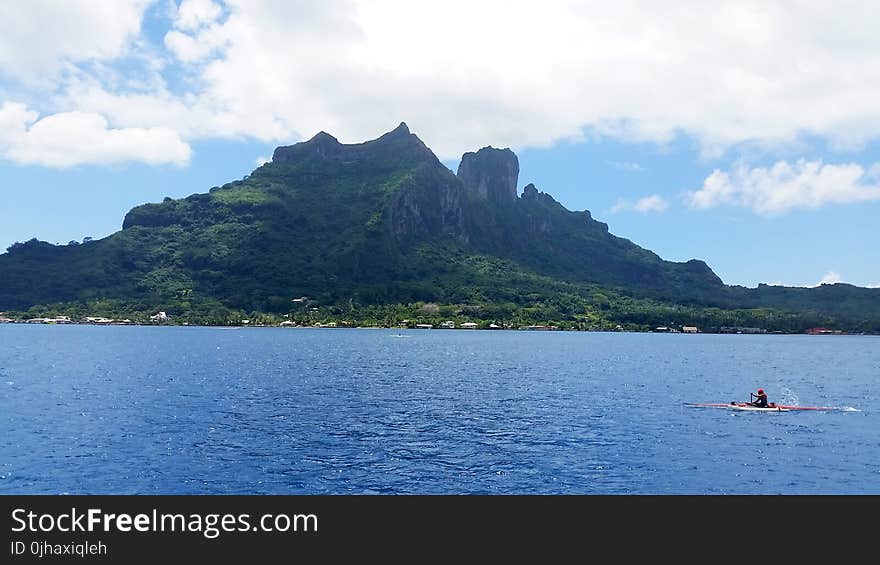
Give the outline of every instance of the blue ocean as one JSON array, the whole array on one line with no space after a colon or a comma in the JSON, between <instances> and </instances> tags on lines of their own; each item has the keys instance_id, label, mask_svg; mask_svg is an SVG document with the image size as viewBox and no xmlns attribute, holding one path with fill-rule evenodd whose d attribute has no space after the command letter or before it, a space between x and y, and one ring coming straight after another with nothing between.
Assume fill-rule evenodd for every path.
<instances>
[{"instance_id":1,"label":"blue ocean","mask_svg":"<svg viewBox=\"0 0 880 565\"><path fill-rule=\"evenodd\" d=\"M880 336L712 335L515 331L52 326L0 324L0 493L6 494L446 494L880 494ZM833 411L765 413L686 407L683 403L746 400L760 386L768 392L771 403L834 406Z\"/></svg>"}]
</instances>

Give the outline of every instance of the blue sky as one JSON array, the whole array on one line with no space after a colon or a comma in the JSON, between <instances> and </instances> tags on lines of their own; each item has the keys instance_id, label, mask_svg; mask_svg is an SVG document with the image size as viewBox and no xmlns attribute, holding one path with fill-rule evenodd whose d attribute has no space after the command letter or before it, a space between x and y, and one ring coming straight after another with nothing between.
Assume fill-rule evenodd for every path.
<instances>
[{"instance_id":1,"label":"blue sky","mask_svg":"<svg viewBox=\"0 0 880 565\"><path fill-rule=\"evenodd\" d=\"M107 235L120 228L125 211L137 204L200 192L246 175L278 145L291 144L324 129L346 143L375 138L404 120L453 171L462 153L488 145L513 148L520 158L520 189L530 181L572 210L588 209L618 234L675 261L702 258L729 284L754 286L760 282L804 286L839 281L865 286L880 284L880 232L874 226L880 207L880 40L867 23L877 8L868 1L838 8L770 6L757 2L683 3L661 10L648 2L593 3L455 3L440 15L428 3L375 0L343 0L323 3L270 0L122 0L69 3L48 1L0 6L0 247L33 237L59 243Z\"/></svg>"}]
</instances>

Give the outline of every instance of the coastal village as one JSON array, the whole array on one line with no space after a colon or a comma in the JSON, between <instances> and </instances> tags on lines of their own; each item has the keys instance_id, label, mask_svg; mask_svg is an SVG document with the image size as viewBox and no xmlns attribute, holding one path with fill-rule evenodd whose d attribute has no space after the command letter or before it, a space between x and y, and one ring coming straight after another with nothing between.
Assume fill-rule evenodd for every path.
<instances>
[{"instance_id":1,"label":"coastal village","mask_svg":"<svg viewBox=\"0 0 880 565\"><path fill-rule=\"evenodd\" d=\"M444 320L439 323L426 323L415 320L404 319L395 324L377 325L362 325L349 321L330 321L309 323L287 319L279 322L272 322L241 319L238 323L227 323L226 326L249 327L316 328L404 329L425 330L435 329L549 331L637 331L618 325L612 328L562 328L556 325L518 325L507 323ZM178 321L164 311L159 311L149 317L149 321L140 321L127 318L111 318L99 316L88 316L77 319L64 315L50 317L18 318L8 317L4 312L0 312L0 324L99 325L170 325L185 326L196 325L183 321ZM725 327L705 329L690 325L653 327L648 333L696 334L701 333L730 334L785 334L786 332L774 331L753 327ZM867 331L855 333L843 330L815 327L802 332L808 335L867 335Z\"/></svg>"}]
</instances>

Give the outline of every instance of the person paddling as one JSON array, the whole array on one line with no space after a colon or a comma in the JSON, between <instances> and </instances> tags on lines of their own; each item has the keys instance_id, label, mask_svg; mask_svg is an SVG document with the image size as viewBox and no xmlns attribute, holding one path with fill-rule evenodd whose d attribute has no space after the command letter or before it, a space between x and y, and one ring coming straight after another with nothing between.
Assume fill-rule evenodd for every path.
<instances>
[{"instance_id":1,"label":"person paddling","mask_svg":"<svg viewBox=\"0 0 880 565\"><path fill-rule=\"evenodd\" d=\"M756 393L750 393L750 397L755 398L755 400L749 403L753 406L758 407L768 407L768 397L763 388L759 388Z\"/></svg>"}]
</instances>

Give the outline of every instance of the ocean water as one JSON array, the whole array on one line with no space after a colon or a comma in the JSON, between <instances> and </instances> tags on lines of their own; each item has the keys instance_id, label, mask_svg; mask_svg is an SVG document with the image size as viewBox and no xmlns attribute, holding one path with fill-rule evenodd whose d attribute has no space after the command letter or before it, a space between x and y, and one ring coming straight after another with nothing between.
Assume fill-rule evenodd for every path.
<instances>
[{"instance_id":1,"label":"ocean water","mask_svg":"<svg viewBox=\"0 0 880 565\"><path fill-rule=\"evenodd\" d=\"M553 493L574 494L880 494L880 336L707 335L502 331L52 326L0 325L0 493L143 494ZM778 403L840 407L830 412L759 413L685 407L682 403L745 400L759 385Z\"/></svg>"}]
</instances>

